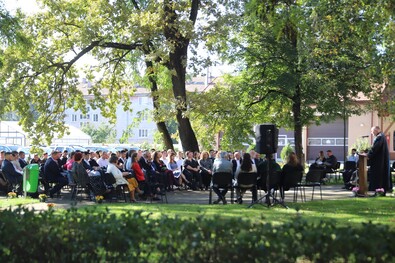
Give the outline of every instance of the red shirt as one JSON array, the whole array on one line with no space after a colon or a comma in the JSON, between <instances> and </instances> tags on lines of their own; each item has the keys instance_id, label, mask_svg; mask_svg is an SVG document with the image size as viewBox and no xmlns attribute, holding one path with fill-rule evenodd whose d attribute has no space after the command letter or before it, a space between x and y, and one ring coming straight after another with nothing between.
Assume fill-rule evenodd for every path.
<instances>
[{"instance_id":1,"label":"red shirt","mask_svg":"<svg viewBox=\"0 0 395 263\"><path fill-rule=\"evenodd\" d=\"M137 162L133 162L132 165L132 170L134 171L136 179L138 180L136 181L145 181L145 177L143 171L142 171L140 166Z\"/></svg>"}]
</instances>

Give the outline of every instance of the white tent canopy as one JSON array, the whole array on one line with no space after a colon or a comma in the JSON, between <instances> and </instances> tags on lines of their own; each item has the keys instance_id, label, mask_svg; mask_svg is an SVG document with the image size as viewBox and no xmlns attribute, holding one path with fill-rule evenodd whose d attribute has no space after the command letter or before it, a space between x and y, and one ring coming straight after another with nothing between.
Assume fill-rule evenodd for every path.
<instances>
[{"instance_id":1,"label":"white tent canopy","mask_svg":"<svg viewBox=\"0 0 395 263\"><path fill-rule=\"evenodd\" d=\"M30 145L30 140L27 133L23 131L22 127L18 123L17 121L0 121L0 144L11 144L25 146ZM90 136L79 129L75 127L69 125L65 125L68 130L68 134L65 134L62 138L58 138L56 135L52 142L54 144L89 144L91 141L91 136Z\"/></svg>"}]
</instances>

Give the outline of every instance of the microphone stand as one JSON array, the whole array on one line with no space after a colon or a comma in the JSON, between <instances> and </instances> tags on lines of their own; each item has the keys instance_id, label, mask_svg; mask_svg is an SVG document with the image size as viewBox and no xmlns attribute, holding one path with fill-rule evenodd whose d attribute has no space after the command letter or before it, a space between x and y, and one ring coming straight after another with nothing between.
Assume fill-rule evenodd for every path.
<instances>
[{"instance_id":1,"label":"microphone stand","mask_svg":"<svg viewBox=\"0 0 395 263\"><path fill-rule=\"evenodd\" d=\"M271 161L271 154L266 154L267 159L266 174L266 194L262 197L251 203L248 207L249 208L250 208L254 205L260 202L264 199L267 206L268 207L273 206L271 205L279 204L283 207L288 209L289 207L285 204L284 200L281 201L279 200L273 195L270 183ZM271 199L273 200L273 204L271 203Z\"/></svg>"}]
</instances>

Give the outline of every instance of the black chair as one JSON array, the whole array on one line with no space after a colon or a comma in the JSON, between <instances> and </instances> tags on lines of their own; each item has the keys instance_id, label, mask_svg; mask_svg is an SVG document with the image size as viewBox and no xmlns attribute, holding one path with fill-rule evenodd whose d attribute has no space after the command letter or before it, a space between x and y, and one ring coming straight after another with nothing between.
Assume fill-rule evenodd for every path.
<instances>
[{"instance_id":1,"label":"black chair","mask_svg":"<svg viewBox=\"0 0 395 263\"><path fill-rule=\"evenodd\" d=\"M337 162L335 166L335 167L332 168L331 171L326 173L326 177L329 182L331 178L331 176L334 176L336 183L339 179L340 181L341 172L340 174L340 169L341 163L339 162Z\"/></svg>"},{"instance_id":2,"label":"black chair","mask_svg":"<svg viewBox=\"0 0 395 263\"><path fill-rule=\"evenodd\" d=\"M343 181L346 185L349 182L353 172L355 171L357 167L356 166L356 162L354 161L346 161L344 164L344 169L341 171L339 172L341 173L343 178Z\"/></svg>"},{"instance_id":3,"label":"black chair","mask_svg":"<svg viewBox=\"0 0 395 263\"><path fill-rule=\"evenodd\" d=\"M315 187L319 187L320 189L320 193L321 199L322 201L322 190L321 185L322 179L324 175L324 170L316 169L312 169L314 170L310 170L306 175L305 183L303 185L302 183L304 195L304 197L306 201L305 192L305 187L311 187L313 188L312 192L312 196L311 200L313 200L315 189Z\"/></svg>"},{"instance_id":4,"label":"black chair","mask_svg":"<svg viewBox=\"0 0 395 263\"><path fill-rule=\"evenodd\" d=\"M103 174L103 180L106 185L109 189L112 189L113 195L112 193L111 202L114 196L116 200L124 200L126 204L127 200L127 196L128 190L127 184L118 185L114 188L113 186L116 182L116 180L112 173L108 173L107 172Z\"/></svg>"},{"instance_id":5,"label":"black chair","mask_svg":"<svg viewBox=\"0 0 395 263\"><path fill-rule=\"evenodd\" d=\"M212 179L209 191L209 204L212 204L212 197L213 187L216 187L220 189L226 189L226 188L231 191L231 202L233 205L234 199L234 195L233 180L233 176L231 173L223 172L217 172L212 175Z\"/></svg>"},{"instance_id":6,"label":"black chair","mask_svg":"<svg viewBox=\"0 0 395 263\"><path fill-rule=\"evenodd\" d=\"M289 190L289 189L293 188L294 190L293 202L297 202L298 196L298 191L300 191L302 197L301 199L303 202L303 190L301 180L302 182L303 175L303 171L299 171L295 170L287 173L282 172L282 182L280 187L281 197L284 201L285 197L285 191Z\"/></svg>"},{"instance_id":7,"label":"black chair","mask_svg":"<svg viewBox=\"0 0 395 263\"><path fill-rule=\"evenodd\" d=\"M250 190L252 193L252 202L256 202L258 198L257 197L257 177L258 177L257 173L253 173L241 172L238 175L237 180L237 184L236 188L237 188L241 191L245 191Z\"/></svg>"},{"instance_id":8,"label":"black chair","mask_svg":"<svg viewBox=\"0 0 395 263\"><path fill-rule=\"evenodd\" d=\"M148 197L151 203L152 203L154 199L154 195L159 198L162 203L168 203L165 181L163 177L154 173L146 172L145 171L146 184L149 184L145 187L148 187L150 195Z\"/></svg>"}]
</instances>

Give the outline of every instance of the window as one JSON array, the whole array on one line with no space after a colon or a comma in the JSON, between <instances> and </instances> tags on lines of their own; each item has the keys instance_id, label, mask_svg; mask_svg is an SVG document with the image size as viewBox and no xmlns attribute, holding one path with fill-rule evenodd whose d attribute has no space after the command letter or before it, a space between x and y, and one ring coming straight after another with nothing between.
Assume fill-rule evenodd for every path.
<instances>
[{"instance_id":1,"label":"window","mask_svg":"<svg viewBox=\"0 0 395 263\"><path fill-rule=\"evenodd\" d=\"M344 138L308 138L308 145L311 146L343 146L344 144ZM347 137L345 143L347 146L348 142L348 138Z\"/></svg>"},{"instance_id":2,"label":"window","mask_svg":"<svg viewBox=\"0 0 395 263\"><path fill-rule=\"evenodd\" d=\"M146 129L139 129L139 137L142 137L140 138L144 137L148 137L148 130Z\"/></svg>"},{"instance_id":3,"label":"window","mask_svg":"<svg viewBox=\"0 0 395 263\"><path fill-rule=\"evenodd\" d=\"M94 122L98 122L98 114L93 114L93 120Z\"/></svg>"},{"instance_id":4,"label":"window","mask_svg":"<svg viewBox=\"0 0 395 263\"><path fill-rule=\"evenodd\" d=\"M72 122L76 122L77 120L77 115L76 114L72 114Z\"/></svg>"},{"instance_id":5,"label":"window","mask_svg":"<svg viewBox=\"0 0 395 263\"><path fill-rule=\"evenodd\" d=\"M313 146L321 146L321 139L319 138L311 138L309 139L308 140L308 145Z\"/></svg>"},{"instance_id":6,"label":"window","mask_svg":"<svg viewBox=\"0 0 395 263\"><path fill-rule=\"evenodd\" d=\"M335 139L324 138L323 140L322 138L322 145L335 145Z\"/></svg>"},{"instance_id":7,"label":"window","mask_svg":"<svg viewBox=\"0 0 395 263\"><path fill-rule=\"evenodd\" d=\"M143 104L143 99L144 98L140 97L138 98L139 102L138 104L141 105Z\"/></svg>"},{"instance_id":8,"label":"window","mask_svg":"<svg viewBox=\"0 0 395 263\"><path fill-rule=\"evenodd\" d=\"M81 120L86 119L90 119L90 115L88 114L86 115L80 114L80 118Z\"/></svg>"}]
</instances>

